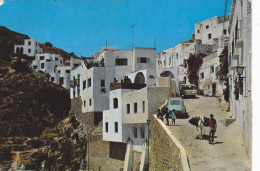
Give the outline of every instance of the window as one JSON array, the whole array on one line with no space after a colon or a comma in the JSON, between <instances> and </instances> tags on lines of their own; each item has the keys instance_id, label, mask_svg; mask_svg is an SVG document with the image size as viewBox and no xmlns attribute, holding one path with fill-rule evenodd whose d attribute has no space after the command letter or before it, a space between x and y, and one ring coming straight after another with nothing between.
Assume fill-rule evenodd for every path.
<instances>
[{"instance_id":1,"label":"window","mask_svg":"<svg viewBox=\"0 0 260 171\"><path fill-rule=\"evenodd\" d=\"M86 100L84 100L83 103L84 107L86 107Z\"/></svg>"},{"instance_id":2,"label":"window","mask_svg":"<svg viewBox=\"0 0 260 171\"><path fill-rule=\"evenodd\" d=\"M51 81L54 82L54 77L51 77Z\"/></svg>"},{"instance_id":3,"label":"window","mask_svg":"<svg viewBox=\"0 0 260 171\"><path fill-rule=\"evenodd\" d=\"M117 98L113 98L113 105L114 109L118 108L118 99Z\"/></svg>"},{"instance_id":4,"label":"window","mask_svg":"<svg viewBox=\"0 0 260 171\"><path fill-rule=\"evenodd\" d=\"M108 122L105 122L105 131L108 132Z\"/></svg>"},{"instance_id":5,"label":"window","mask_svg":"<svg viewBox=\"0 0 260 171\"><path fill-rule=\"evenodd\" d=\"M62 77L60 77L60 85L63 85L64 83L64 78Z\"/></svg>"},{"instance_id":6,"label":"window","mask_svg":"<svg viewBox=\"0 0 260 171\"><path fill-rule=\"evenodd\" d=\"M44 65L46 64L42 63L41 64L41 69L44 69Z\"/></svg>"},{"instance_id":7,"label":"window","mask_svg":"<svg viewBox=\"0 0 260 171\"><path fill-rule=\"evenodd\" d=\"M59 71L58 69L58 73L61 73L60 69Z\"/></svg>"},{"instance_id":8,"label":"window","mask_svg":"<svg viewBox=\"0 0 260 171\"><path fill-rule=\"evenodd\" d=\"M200 30L197 30L197 33L200 33Z\"/></svg>"},{"instance_id":9,"label":"window","mask_svg":"<svg viewBox=\"0 0 260 171\"><path fill-rule=\"evenodd\" d=\"M28 45L31 45L31 41L28 41Z\"/></svg>"},{"instance_id":10,"label":"window","mask_svg":"<svg viewBox=\"0 0 260 171\"><path fill-rule=\"evenodd\" d=\"M115 65L118 66L126 66L127 64L127 59L115 59Z\"/></svg>"},{"instance_id":11,"label":"window","mask_svg":"<svg viewBox=\"0 0 260 171\"><path fill-rule=\"evenodd\" d=\"M64 72L69 73L70 73L70 70L67 70Z\"/></svg>"},{"instance_id":12,"label":"window","mask_svg":"<svg viewBox=\"0 0 260 171\"><path fill-rule=\"evenodd\" d=\"M132 131L135 138L137 138L137 128L136 127L132 127Z\"/></svg>"},{"instance_id":13,"label":"window","mask_svg":"<svg viewBox=\"0 0 260 171\"><path fill-rule=\"evenodd\" d=\"M87 80L83 81L83 91L86 87L86 81Z\"/></svg>"},{"instance_id":14,"label":"window","mask_svg":"<svg viewBox=\"0 0 260 171\"><path fill-rule=\"evenodd\" d=\"M213 65L211 66L210 67L210 73L214 73L214 65Z\"/></svg>"},{"instance_id":15,"label":"window","mask_svg":"<svg viewBox=\"0 0 260 171\"><path fill-rule=\"evenodd\" d=\"M134 113L137 113L137 103L134 103Z\"/></svg>"},{"instance_id":16,"label":"window","mask_svg":"<svg viewBox=\"0 0 260 171\"><path fill-rule=\"evenodd\" d=\"M142 102L142 108L144 114L145 111L145 101Z\"/></svg>"},{"instance_id":17,"label":"window","mask_svg":"<svg viewBox=\"0 0 260 171\"><path fill-rule=\"evenodd\" d=\"M200 73L200 78L203 79L204 77L204 73L202 73L204 72Z\"/></svg>"},{"instance_id":18,"label":"window","mask_svg":"<svg viewBox=\"0 0 260 171\"><path fill-rule=\"evenodd\" d=\"M115 122L115 132L118 133L118 122Z\"/></svg>"},{"instance_id":19,"label":"window","mask_svg":"<svg viewBox=\"0 0 260 171\"><path fill-rule=\"evenodd\" d=\"M140 127L139 129L141 137L141 138L145 138L145 128L144 127Z\"/></svg>"},{"instance_id":20,"label":"window","mask_svg":"<svg viewBox=\"0 0 260 171\"><path fill-rule=\"evenodd\" d=\"M91 78L89 78L88 81L88 88L91 87Z\"/></svg>"},{"instance_id":21,"label":"window","mask_svg":"<svg viewBox=\"0 0 260 171\"><path fill-rule=\"evenodd\" d=\"M31 53L31 49L29 47L28 52L29 53Z\"/></svg>"},{"instance_id":22,"label":"window","mask_svg":"<svg viewBox=\"0 0 260 171\"><path fill-rule=\"evenodd\" d=\"M37 54L37 50L36 49L35 54Z\"/></svg>"},{"instance_id":23,"label":"window","mask_svg":"<svg viewBox=\"0 0 260 171\"><path fill-rule=\"evenodd\" d=\"M40 56L40 60L44 60L46 58L44 56Z\"/></svg>"},{"instance_id":24,"label":"window","mask_svg":"<svg viewBox=\"0 0 260 171\"><path fill-rule=\"evenodd\" d=\"M58 61L58 58L55 58L55 61Z\"/></svg>"},{"instance_id":25,"label":"window","mask_svg":"<svg viewBox=\"0 0 260 171\"><path fill-rule=\"evenodd\" d=\"M145 57L140 57L140 63L147 63L147 58Z\"/></svg>"},{"instance_id":26,"label":"window","mask_svg":"<svg viewBox=\"0 0 260 171\"><path fill-rule=\"evenodd\" d=\"M208 39L211 39L211 34L208 34Z\"/></svg>"},{"instance_id":27,"label":"window","mask_svg":"<svg viewBox=\"0 0 260 171\"><path fill-rule=\"evenodd\" d=\"M131 113L130 112L130 104L127 104L127 114Z\"/></svg>"},{"instance_id":28,"label":"window","mask_svg":"<svg viewBox=\"0 0 260 171\"><path fill-rule=\"evenodd\" d=\"M224 29L223 32L224 35L228 34L227 33L227 29Z\"/></svg>"},{"instance_id":29,"label":"window","mask_svg":"<svg viewBox=\"0 0 260 171\"><path fill-rule=\"evenodd\" d=\"M60 60L61 65L62 64L62 60Z\"/></svg>"},{"instance_id":30,"label":"window","mask_svg":"<svg viewBox=\"0 0 260 171\"><path fill-rule=\"evenodd\" d=\"M210 28L209 27L209 25L206 25L206 29Z\"/></svg>"},{"instance_id":31,"label":"window","mask_svg":"<svg viewBox=\"0 0 260 171\"><path fill-rule=\"evenodd\" d=\"M35 65L34 64L33 69L37 69L37 65Z\"/></svg>"},{"instance_id":32,"label":"window","mask_svg":"<svg viewBox=\"0 0 260 171\"><path fill-rule=\"evenodd\" d=\"M101 87L105 87L105 80L101 80L100 85Z\"/></svg>"},{"instance_id":33,"label":"window","mask_svg":"<svg viewBox=\"0 0 260 171\"><path fill-rule=\"evenodd\" d=\"M180 100L171 100L170 103L170 105L180 105L181 101L180 103Z\"/></svg>"},{"instance_id":34,"label":"window","mask_svg":"<svg viewBox=\"0 0 260 171\"><path fill-rule=\"evenodd\" d=\"M56 71L57 65L55 65L54 70L55 73Z\"/></svg>"},{"instance_id":35,"label":"window","mask_svg":"<svg viewBox=\"0 0 260 171\"><path fill-rule=\"evenodd\" d=\"M178 59L178 53L176 53L176 59Z\"/></svg>"},{"instance_id":36,"label":"window","mask_svg":"<svg viewBox=\"0 0 260 171\"><path fill-rule=\"evenodd\" d=\"M92 101L93 100L89 99L89 106L92 106Z\"/></svg>"}]
</instances>

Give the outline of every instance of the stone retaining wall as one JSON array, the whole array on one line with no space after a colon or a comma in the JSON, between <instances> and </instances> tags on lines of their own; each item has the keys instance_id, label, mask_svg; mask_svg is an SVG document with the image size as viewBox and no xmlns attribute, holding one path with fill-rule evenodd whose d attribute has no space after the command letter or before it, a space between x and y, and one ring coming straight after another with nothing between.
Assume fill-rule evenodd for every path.
<instances>
[{"instance_id":1,"label":"stone retaining wall","mask_svg":"<svg viewBox=\"0 0 260 171\"><path fill-rule=\"evenodd\" d=\"M171 170L186 171L190 171L187 158L186 153L184 149L177 139L174 137L170 131L162 121L157 119L158 118L154 115L152 118L151 140L150 149L150 154L149 158L150 164L150 170L154 171L163 170Z\"/></svg>"}]
</instances>

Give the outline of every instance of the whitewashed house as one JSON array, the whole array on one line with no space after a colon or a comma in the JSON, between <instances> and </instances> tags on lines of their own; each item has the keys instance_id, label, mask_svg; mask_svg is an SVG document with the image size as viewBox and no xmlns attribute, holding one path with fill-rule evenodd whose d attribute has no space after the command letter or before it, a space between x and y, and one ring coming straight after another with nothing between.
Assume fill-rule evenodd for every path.
<instances>
[{"instance_id":1,"label":"whitewashed house","mask_svg":"<svg viewBox=\"0 0 260 171\"><path fill-rule=\"evenodd\" d=\"M33 39L25 39L23 45L14 45L14 53L21 54L25 54L29 56L35 56L35 54L41 54L43 51L41 47L40 47L41 45L37 40Z\"/></svg>"},{"instance_id":2,"label":"whitewashed house","mask_svg":"<svg viewBox=\"0 0 260 171\"><path fill-rule=\"evenodd\" d=\"M239 0L233 0L230 22L230 37L228 46L229 52L229 70L230 106L230 110L232 114L235 118L239 120L240 129L243 140L243 143L248 153L249 158L251 158L252 150L252 107L251 90L252 86L251 84L252 76L251 78L252 66L251 62L252 60L252 51L251 53L252 45L251 41L252 39L252 16L251 1L245 0L237 1Z\"/></svg>"},{"instance_id":3,"label":"whitewashed house","mask_svg":"<svg viewBox=\"0 0 260 171\"><path fill-rule=\"evenodd\" d=\"M109 101L109 110L104 110L103 115L103 141L118 142L127 143L128 140L131 140L133 145L133 150L141 152L142 150L144 141L148 139L148 132L147 119L151 117L152 114L156 113L158 109L169 97L169 87L162 87L146 86L146 84L128 83L118 83L118 84L110 86Z\"/></svg>"},{"instance_id":4,"label":"whitewashed house","mask_svg":"<svg viewBox=\"0 0 260 171\"><path fill-rule=\"evenodd\" d=\"M144 82L144 80L150 80L145 83L155 84L156 75L156 71L147 68L155 68L155 57L156 53L154 48L135 48L132 50L117 50L116 48L112 48L108 47L107 49L102 48L102 52L96 52L93 58L81 63L81 65L72 71L71 78L72 83L76 82L75 86L71 87L71 99L75 98L80 96L82 100L82 112L101 112L105 110L109 109L109 101L108 97L109 91L109 87L115 77L120 83L128 74L131 82L137 81L138 82ZM90 65L91 62L96 62L96 65ZM140 72L133 72L138 71Z\"/></svg>"},{"instance_id":5,"label":"whitewashed house","mask_svg":"<svg viewBox=\"0 0 260 171\"><path fill-rule=\"evenodd\" d=\"M229 24L229 15L225 17L219 17L217 16L206 20L199 23L195 24L195 38L200 39L203 46L200 46L200 53L205 54L205 57L203 57L203 63L199 70L199 89L204 90L204 95L215 96L223 96L223 90L225 87L222 81L218 80L216 75L219 69L219 55L223 52L224 47L227 43L229 34L228 30Z\"/></svg>"},{"instance_id":6,"label":"whitewashed house","mask_svg":"<svg viewBox=\"0 0 260 171\"><path fill-rule=\"evenodd\" d=\"M50 81L61 85L66 88L70 88L70 74L72 67L74 67L80 64L81 63L81 59L75 59L71 58L70 61L64 61L63 56L62 58L59 54L55 54L45 53L43 54L35 54L35 58L32 62L32 67L35 72L42 71L46 73L50 74Z\"/></svg>"},{"instance_id":7,"label":"whitewashed house","mask_svg":"<svg viewBox=\"0 0 260 171\"><path fill-rule=\"evenodd\" d=\"M195 39L198 39L202 41L202 44L209 44L213 45L214 43L214 39L217 38L219 39L221 37L228 37L229 18L229 15L225 17L214 16L216 17L214 17L198 23L196 24L195 25Z\"/></svg>"}]
</instances>

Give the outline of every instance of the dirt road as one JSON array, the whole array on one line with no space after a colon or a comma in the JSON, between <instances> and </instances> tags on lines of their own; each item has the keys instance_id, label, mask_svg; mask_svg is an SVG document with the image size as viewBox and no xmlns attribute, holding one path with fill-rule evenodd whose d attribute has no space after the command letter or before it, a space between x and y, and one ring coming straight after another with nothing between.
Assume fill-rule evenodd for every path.
<instances>
[{"instance_id":1,"label":"dirt road","mask_svg":"<svg viewBox=\"0 0 260 171\"><path fill-rule=\"evenodd\" d=\"M170 125L168 127L172 132L175 137L181 142L185 149L187 153L189 160L190 166L192 171L217 171L221 170L236 171L246 171L252 170L244 148L238 126L237 120L227 127L219 121L229 117L226 114L219 106L218 98L212 97L208 97L198 96L198 99L184 99L185 104L190 118L184 119L176 119L176 126L171 126L171 118L170 121ZM213 113L217 121L217 129L215 141L215 145L209 144L205 136L203 140L194 139L196 138L196 127L190 124L188 121L191 117L199 115L209 117L209 113ZM204 135L208 135L209 130L207 128L203 130Z\"/></svg>"}]
</instances>

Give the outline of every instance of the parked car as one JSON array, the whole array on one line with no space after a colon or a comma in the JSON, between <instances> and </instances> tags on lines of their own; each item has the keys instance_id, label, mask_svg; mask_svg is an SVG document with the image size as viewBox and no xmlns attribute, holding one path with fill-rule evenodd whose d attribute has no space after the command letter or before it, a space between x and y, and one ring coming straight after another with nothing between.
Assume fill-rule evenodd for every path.
<instances>
[{"instance_id":1,"label":"parked car","mask_svg":"<svg viewBox=\"0 0 260 171\"><path fill-rule=\"evenodd\" d=\"M196 85L192 84L182 84L180 88L180 94L182 98L182 96L185 97L196 97L197 94Z\"/></svg>"},{"instance_id":2,"label":"parked car","mask_svg":"<svg viewBox=\"0 0 260 171\"><path fill-rule=\"evenodd\" d=\"M184 104L182 97L171 97L168 102L168 111L173 111L171 110L175 109L175 114L186 114L186 106Z\"/></svg>"}]
</instances>

